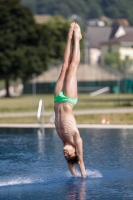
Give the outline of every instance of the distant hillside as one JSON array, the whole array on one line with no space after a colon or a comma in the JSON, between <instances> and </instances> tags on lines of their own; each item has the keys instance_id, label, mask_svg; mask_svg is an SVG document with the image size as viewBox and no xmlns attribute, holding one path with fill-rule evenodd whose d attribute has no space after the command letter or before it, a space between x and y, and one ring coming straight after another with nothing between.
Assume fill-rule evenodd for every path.
<instances>
[{"instance_id":1,"label":"distant hillside","mask_svg":"<svg viewBox=\"0 0 133 200\"><path fill-rule=\"evenodd\" d=\"M133 1L131 0L78 0L74 1L70 0L26 0L20 0L20 2L24 5L28 7L32 10L34 14L38 14L57 15L61 15L67 18L74 14L78 15L84 19L90 19L99 18L103 15L112 19L121 18L125 18L129 21L130 25L133 25Z\"/></svg>"}]
</instances>

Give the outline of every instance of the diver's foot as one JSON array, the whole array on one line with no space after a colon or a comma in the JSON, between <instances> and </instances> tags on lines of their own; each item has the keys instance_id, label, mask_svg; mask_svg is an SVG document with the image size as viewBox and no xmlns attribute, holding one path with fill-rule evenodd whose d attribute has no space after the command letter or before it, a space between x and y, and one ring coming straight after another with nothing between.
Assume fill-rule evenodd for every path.
<instances>
[{"instance_id":1,"label":"diver's foot","mask_svg":"<svg viewBox=\"0 0 133 200\"><path fill-rule=\"evenodd\" d=\"M75 22L74 29L74 39L76 39L81 40L82 38L81 29L80 31L80 26L76 23Z\"/></svg>"},{"instance_id":2,"label":"diver's foot","mask_svg":"<svg viewBox=\"0 0 133 200\"><path fill-rule=\"evenodd\" d=\"M72 39L74 30L75 22L71 23L68 33L68 38L71 39Z\"/></svg>"}]
</instances>

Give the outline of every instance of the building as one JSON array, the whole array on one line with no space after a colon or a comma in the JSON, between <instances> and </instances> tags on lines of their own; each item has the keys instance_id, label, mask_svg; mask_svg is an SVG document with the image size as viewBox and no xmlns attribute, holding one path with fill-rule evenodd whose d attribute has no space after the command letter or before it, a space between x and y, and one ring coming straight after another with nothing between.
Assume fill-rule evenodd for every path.
<instances>
[{"instance_id":1,"label":"building","mask_svg":"<svg viewBox=\"0 0 133 200\"><path fill-rule=\"evenodd\" d=\"M133 31L131 31L120 37L111 39L109 41L103 42L101 44L101 62L104 66L104 59L106 54L110 52L116 51L119 52L121 60L124 60L128 58L128 60L133 60Z\"/></svg>"},{"instance_id":2,"label":"building","mask_svg":"<svg viewBox=\"0 0 133 200\"><path fill-rule=\"evenodd\" d=\"M85 52L86 62L87 62L91 65L96 65L100 63L101 59L101 43L107 43L111 40L115 38L118 38L125 35L126 34L132 31L133 31L133 27L129 27L125 26L125 27L119 25L115 25L111 27L107 26L102 27L88 26L86 31L85 44Z\"/></svg>"}]
</instances>

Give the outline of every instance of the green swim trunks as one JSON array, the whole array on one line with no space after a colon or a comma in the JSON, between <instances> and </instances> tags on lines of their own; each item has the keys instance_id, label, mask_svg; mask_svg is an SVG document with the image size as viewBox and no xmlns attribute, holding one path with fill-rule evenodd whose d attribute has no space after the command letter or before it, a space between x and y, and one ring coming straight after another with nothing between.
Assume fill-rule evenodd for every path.
<instances>
[{"instance_id":1,"label":"green swim trunks","mask_svg":"<svg viewBox=\"0 0 133 200\"><path fill-rule=\"evenodd\" d=\"M65 95L63 95L65 94L61 91L58 95L54 97L54 103L59 102L68 102L75 106L77 104L78 98L71 98Z\"/></svg>"}]
</instances>

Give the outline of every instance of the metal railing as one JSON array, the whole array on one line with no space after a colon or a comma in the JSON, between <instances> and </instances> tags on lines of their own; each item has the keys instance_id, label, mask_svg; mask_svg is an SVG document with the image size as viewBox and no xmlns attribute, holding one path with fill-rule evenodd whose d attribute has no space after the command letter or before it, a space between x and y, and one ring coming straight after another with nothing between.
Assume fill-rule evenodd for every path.
<instances>
[{"instance_id":1,"label":"metal railing","mask_svg":"<svg viewBox=\"0 0 133 200\"><path fill-rule=\"evenodd\" d=\"M44 103L43 99L40 99L39 102L37 116L37 120L40 125L40 130L43 134L44 132Z\"/></svg>"}]
</instances>

